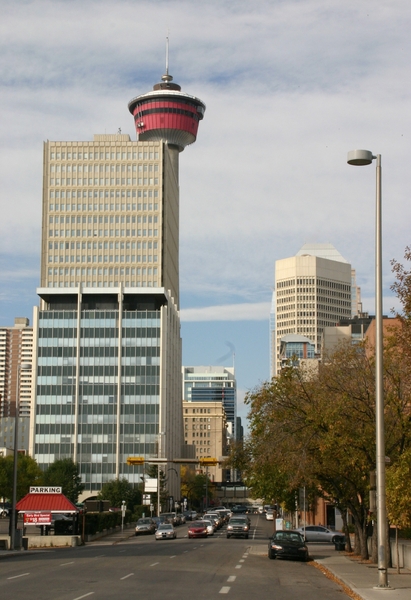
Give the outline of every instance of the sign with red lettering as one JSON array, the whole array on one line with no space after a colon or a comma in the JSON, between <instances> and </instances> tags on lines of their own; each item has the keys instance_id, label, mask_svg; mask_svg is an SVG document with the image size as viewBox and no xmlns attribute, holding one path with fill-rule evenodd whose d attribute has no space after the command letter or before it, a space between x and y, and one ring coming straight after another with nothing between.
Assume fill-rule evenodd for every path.
<instances>
[{"instance_id":1,"label":"sign with red lettering","mask_svg":"<svg viewBox=\"0 0 411 600\"><path fill-rule=\"evenodd\" d=\"M52 515L50 511L31 511L24 513L24 524L27 525L31 524L40 525L51 525L51 521Z\"/></svg>"}]
</instances>

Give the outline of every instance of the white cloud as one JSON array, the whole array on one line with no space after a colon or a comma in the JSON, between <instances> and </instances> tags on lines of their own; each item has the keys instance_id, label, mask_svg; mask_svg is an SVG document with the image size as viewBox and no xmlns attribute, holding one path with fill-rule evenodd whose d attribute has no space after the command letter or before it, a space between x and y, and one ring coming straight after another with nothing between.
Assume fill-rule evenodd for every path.
<instances>
[{"instance_id":1,"label":"white cloud","mask_svg":"<svg viewBox=\"0 0 411 600\"><path fill-rule=\"evenodd\" d=\"M275 260L294 255L305 241L331 242L356 269L365 302L371 304L374 291L374 168L354 169L346 165L346 152L362 146L383 155L383 256L385 313L396 300L390 297L390 258L402 259L405 246L410 243L409 161L411 129L409 59L411 55L411 6L408 0L325 2L321 0L236 0L138 0L33 0L3 1L0 28L0 107L2 118L0 142L0 251L7 259L0 283L11 288L10 272L16 271L16 281L22 286L21 265L28 264L27 286L34 287L33 264L39 259L41 226L43 140L91 140L94 133L115 132L119 127L134 138L132 118L127 109L129 99L150 89L164 71L166 32L170 29L170 72L185 91L201 98L208 105L196 144L181 155L180 263L182 316L193 321L261 319L270 302ZM13 319L12 304L0 316Z\"/></svg>"}]
</instances>

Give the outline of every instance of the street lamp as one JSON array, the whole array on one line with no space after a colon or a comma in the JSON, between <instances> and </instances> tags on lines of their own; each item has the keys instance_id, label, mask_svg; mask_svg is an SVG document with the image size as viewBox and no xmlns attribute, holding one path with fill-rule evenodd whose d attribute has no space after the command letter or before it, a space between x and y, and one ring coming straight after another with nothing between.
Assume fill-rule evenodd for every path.
<instances>
[{"instance_id":1,"label":"street lamp","mask_svg":"<svg viewBox=\"0 0 411 600\"><path fill-rule=\"evenodd\" d=\"M355 150L348 152L347 161L349 165L360 166L372 164L372 159L376 159L376 214L375 265L375 311L376 333L375 351L376 369L375 376L376 398L376 462L377 484L377 521L378 567L379 581L378 588L389 588L387 577L387 567L386 544L387 540L386 527L386 496L385 473L385 448L384 415L383 374L383 336L382 319L383 315L382 298L382 179L381 154L374 156L370 150Z\"/></svg>"},{"instance_id":2,"label":"street lamp","mask_svg":"<svg viewBox=\"0 0 411 600\"><path fill-rule=\"evenodd\" d=\"M13 476L12 504L10 528L10 550L14 550L15 543L16 523L16 511L17 489L17 472L18 450L18 430L19 408L20 382L20 371L31 371L31 364L27 363L22 363L17 366L16 398L15 407L14 439L14 453Z\"/></svg>"}]
</instances>

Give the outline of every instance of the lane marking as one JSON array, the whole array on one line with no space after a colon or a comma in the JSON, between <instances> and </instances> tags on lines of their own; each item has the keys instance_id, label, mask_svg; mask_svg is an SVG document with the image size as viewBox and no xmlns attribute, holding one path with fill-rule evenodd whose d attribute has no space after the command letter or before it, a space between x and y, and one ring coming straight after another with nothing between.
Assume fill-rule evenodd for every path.
<instances>
[{"instance_id":1,"label":"lane marking","mask_svg":"<svg viewBox=\"0 0 411 600\"><path fill-rule=\"evenodd\" d=\"M170 556L170 559L177 557L175 556L177 555L174 555Z\"/></svg>"},{"instance_id":2,"label":"lane marking","mask_svg":"<svg viewBox=\"0 0 411 600\"><path fill-rule=\"evenodd\" d=\"M64 566L72 564L74 564L74 561L66 563L59 564L61 565L59 566Z\"/></svg>"},{"instance_id":3,"label":"lane marking","mask_svg":"<svg viewBox=\"0 0 411 600\"><path fill-rule=\"evenodd\" d=\"M188 551L184 551L183 553L188 553Z\"/></svg>"},{"instance_id":4,"label":"lane marking","mask_svg":"<svg viewBox=\"0 0 411 600\"><path fill-rule=\"evenodd\" d=\"M131 573L121 578L120 579L120 580L124 580L134 575L134 573Z\"/></svg>"},{"instance_id":5,"label":"lane marking","mask_svg":"<svg viewBox=\"0 0 411 600\"><path fill-rule=\"evenodd\" d=\"M150 565L151 566L155 566L159 564L159 562L157 562Z\"/></svg>"},{"instance_id":6,"label":"lane marking","mask_svg":"<svg viewBox=\"0 0 411 600\"><path fill-rule=\"evenodd\" d=\"M240 559L239 562L240 563L244 563L245 562L244 559Z\"/></svg>"},{"instance_id":7,"label":"lane marking","mask_svg":"<svg viewBox=\"0 0 411 600\"><path fill-rule=\"evenodd\" d=\"M230 590L230 586L223 586L219 592L221 594L227 594Z\"/></svg>"},{"instance_id":8,"label":"lane marking","mask_svg":"<svg viewBox=\"0 0 411 600\"><path fill-rule=\"evenodd\" d=\"M227 580L227 582L234 582L236 580L236 576L229 576Z\"/></svg>"},{"instance_id":9,"label":"lane marking","mask_svg":"<svg viewBox=\"0 0 411 600\"><path fill-rule=\"evenodd\" d=\"M242 566L240 563L238 566L237 564L235 568L237 569L241 569L242 567Z\"/></svg>"},{"instance_id":10,"label":"lane marking","mask_svg":"<svg viewBox=\"0 0 411 600\"><path fill-rule=\"evenodd\" d=\"M88 593L82 596L78 597L72 600L82 600L84 598L94 594L96 592L92 592Z\"/></svg>"},{"instance_id":11,"label":"lane marking","mask_svg":"<svg viewBox=\"0 0 411 600\"><path fill-rule=\"evenodd\" d=\"M6 578L9 580L19 578L24 576L28 576L30 573L24 573L22 574Z\"/></svg>"}]
</instances>

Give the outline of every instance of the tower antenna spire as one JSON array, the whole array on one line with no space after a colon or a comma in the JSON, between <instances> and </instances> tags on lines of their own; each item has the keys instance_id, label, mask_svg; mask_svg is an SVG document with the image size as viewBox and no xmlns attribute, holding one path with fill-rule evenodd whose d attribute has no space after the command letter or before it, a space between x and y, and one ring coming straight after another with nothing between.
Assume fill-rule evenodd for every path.
<instances>
[{"instance_id":1,"label":"tower antenna spire","mask_svg":"<svg viewBox=\"0 0 411 600\"><path fill-rule=\"evenodd\" d=\"M167 31L166 42L166 74L168 77L169 63L169 30Z\"/></svg>"},{"instance_id":2,"label":"tower antenna spire","mask_svg":"<svg viewBox=\"0 0 411 600\"><path fill-rule=\"evenodd\" d=\"M172 82L173 78L169 73L169 30L167 31L166 42L166 70L165 74L161 78L163 82L167 83Z\"/></svg>"}]
</instances>

